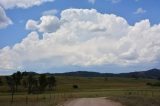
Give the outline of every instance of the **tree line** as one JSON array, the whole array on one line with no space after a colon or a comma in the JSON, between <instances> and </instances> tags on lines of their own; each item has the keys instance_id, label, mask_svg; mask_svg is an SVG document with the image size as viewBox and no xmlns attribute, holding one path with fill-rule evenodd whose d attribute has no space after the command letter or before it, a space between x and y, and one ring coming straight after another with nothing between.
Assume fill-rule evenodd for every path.
<instances>
[{"instance_id":1,"label":"tree line","mask_svg":"<svg viewBox=\"0 0 160 106\"><path fill-rule=\"evenodd\" d=\"M32 73L27 72L23 72L17 71L17 72L13 74L10 76L6 76L6 81L9 87L12 94L13 96L15 92L18 92L19 88L19 86L23 86L26 90L27 89L28 94L37 93L42 93L47 90L51 91L54 90L54 89L56 85L56 80L54 76L52 75L48 76L45 74L36 75Z\"/></svg>"}]
</instances>

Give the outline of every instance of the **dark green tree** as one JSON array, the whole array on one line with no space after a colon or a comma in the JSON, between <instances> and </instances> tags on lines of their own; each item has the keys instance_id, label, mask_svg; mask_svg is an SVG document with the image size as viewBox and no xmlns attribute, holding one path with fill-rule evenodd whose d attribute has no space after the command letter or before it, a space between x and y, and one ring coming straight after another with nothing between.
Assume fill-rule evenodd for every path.
<instances>
[{"instance_id":1,"label":"dark green tree","mask_svg":"<svg viewBox=\"0 0 160 106\"><path fill-rule=\"evenodd\" d=\"M18 91L18 87L21 83L22 75L20 71L18 71L12 75L13 79L15 82L15 86L16 88L15 87L16 91Z\"/></svg>"},{"instance_id":2,"label":"dark green tree","mask_svg":"<svg viewBox=\"0 0 160 106\"><path fill-rule=\"evenodd\" d=\"M12 77L8 76L6 77L6 81L10 89L12 98L11 101L11 103L13 103L13 99L15 91L15 87L16 85L15 81Z\"/></svg>"},{"instance_id":3,"label":"dark green tree","mask_svg":"<svg viewBox=\"0 0 160 106\"><path fill-rule=\"evenodd\" d=\"M3 85L3 82L1 77L0 80L0 86Z\"/></svg>"},{"instance_id":4,"label":"dark green tree","mask_svg":"<svg viewBox=\"0 0 160 106\"><path fill-rule=\"evenodd\" d=\"M24 71L23 73L22 71L22 76L28 76L28 72Z\"/></svg>"},{"instance_id":5,"label":"dark green tree","mask_svg":"<svg viewBox=\"0 0 160 106\"><path fill-rule=\"evenodd\" d=\"M25 88L27 88L28 85L27 80L28 79L22 79L22 86Z\"/></svg>"},{"instance_id":6,"label":"dark green tree","mask_svg":"<svg viewBox=\"0 0 160 106\"><path fill-rule=\"evenodd\" d=\"M53 90L53 89L56 85L56 80L54 76L51 76L47 78L48 83L48 87L50 91Z\"/></svg>"},{"instance_id":7,"label":"dark green tree","mask_svg":"<svg viewBox=\"0 0 160 106\"><path fill-rule=\"evenodd\" d=\"M41 92L45 91L45 89L47 86L47 79L45 74L41 74L39 78L39 89Z\"/></svg>"},{"instance_id":8,"label":"dark green tree","mask_svg":"<svg viewBox=\"0 0 160 106\"><path fill-rule=\"evenodd\" d=\"M33 80L32 93L39 93L38 84L39 86L38 80L36 79Z\"/></svg>"},{"instance_id":9,"label":"dark green tree","mask_svg":"<svg viewBox=\"0 0 160 106\"><path fill-rule=\"evenodd\" d=\"M28 89L28 94L31 94L32 93L32 89L34 85L34 81L35 79L33 75L31 73L28 77L27 81Z\"/></svg>"},{"instance_id":10,"label":"dark green tree","mask_svg":"<svg viewBox=\"0 0 160 106\"><path fill-rule=\"evenodd\" d=\"M38 84L39 86L38 81L34 75L33 74L29 74L27 81L28 93L29 94L33 93L37 93L39 89L38 88ZM24 86L26 84L25 80L24 82Z\"/></svg>"}]
</instances>

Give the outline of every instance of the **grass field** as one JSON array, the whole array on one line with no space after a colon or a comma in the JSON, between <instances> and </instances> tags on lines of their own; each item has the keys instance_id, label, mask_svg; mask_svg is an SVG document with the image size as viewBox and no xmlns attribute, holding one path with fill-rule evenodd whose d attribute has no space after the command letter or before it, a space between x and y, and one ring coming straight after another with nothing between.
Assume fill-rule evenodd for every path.
<instances>
[{"instance_id":1,"label":"grass field","mask_svg":"<svg viewBox=\"0 0 160 106\"><path fill-rule=\"evenodd\" d=\"M43 94L36 94L28 95L25 90L27 90L21 86L19 87L20 89L19 90L14 97L14 101L12 105L13 106L21 106L25 105L30 106L54 106L70 99L84 97L107 97L116 101L118 101L126 105L127 106L152 106L151 103L154 106L160 106L160 102L158 101L160 98L160 88L158 87L152 87L145 84L148 83L153 83L157 82L157 80L149 79L144 79L124 78L114 78L116 77L111 78L95 77L96 78L76 77L56 77L57 82L57 86L55 91L51 92L46 92ZM10 106L11 104L11 95L8 93L9 89L5 83L3 86L0 86L0 106ZM73 85L78 85L78 89L73 89ZM136 102L140 104L135 104ZM143 102L143 101L147 101L148 102ZM2 78L3 80L4 82L4 78Z\"/></svg>"},{"instance_id":2,"label":"grass field","mask_svg":"<svg viewBox=\"0 0 160 106\"><path fill-rule=\"evenodd\" d=\"M156 96L152 97L148 96L113 96L115 97L111 97L109 98L115 101L121 102L123 105L128 106L160 106L160 96Z\"/></svg>"},{"instance_id":3,"label":"grass field","mask_svg":"<svg viewBox=\"0 0 160 106\"><path fill-rule=\"evenodd\" d=\"M61 91L67 92L69 91L73 92L75 90L71 87L74 85L78 85L79 89L78 89L79 91L96 90L114 89L153 89L152 87L146 85L146 83L150 82L151 83L157 82L157 80L149 79L142 79L126 78L118 78L114 77L108 78L99 77L91 78L93 77L88 78L84 77L56 77L57 83L57 89ZM0 92L8 92L9 89L6 83L2 86L0 86ZM25 88L21 86L19 88L19 92L24 92ZM3 82L5 82L5 78L3 76L2 78ZM155 89L157 88L153 88Z\"/></svg>"}]
</instances>

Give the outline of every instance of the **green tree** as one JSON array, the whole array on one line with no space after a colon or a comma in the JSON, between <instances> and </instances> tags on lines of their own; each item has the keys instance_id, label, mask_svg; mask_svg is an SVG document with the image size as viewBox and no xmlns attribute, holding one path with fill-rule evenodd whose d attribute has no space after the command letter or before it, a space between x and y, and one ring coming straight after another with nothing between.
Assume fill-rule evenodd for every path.
<instances>
[{"instance_id":1,"label":"green tree","mask_svg":"<svg viewBox=\"0 0 160 106\"><path fill-rule=\"evenodd\" d=\"M3 85L3 82L1 77L0 80L0 86Z\"/></svg>"},{"instance_id":2,"label":"green tree","mask_svg":"<svg viewBox=\"0 0 160 106\"><path fill-rule=\"evenodd\" d=\"M53 89L56 85L56 80L54 76L51 76L47 78L48 84L48 86L49 90L53 90Z\"/></svg>"},{"instance_id":3,"label":"green tree","mask_svg":"<svg viewBox=\"0 0 160 106\"><path fill-rule=\"evenodd\" d=\"M22 82L22 86L25 88L27 88L28 84L27 83L27 79L23 79Z\"/></svg>"},{"instance_id":4,"label":"green tree","mask_svg":"<svg viewBox=\"0 0 160 106\"><path fill-rule=\"evenodd\" d=\"M38 87L39 83L38 85L38 80L36 79L33 80L32 93L38 93L39 91Z\"/></svg>"},{"instance_id":5,"label":"green tree","mask_svg":"<svg viewBox=\"0 0 160 106\"><path fill-rule=\"evenodd\" d=\"M18 87L21 83L22 75L20 71L18 71L12 75L13 79L15 82L15 86L16 88L15 87L16 91L18 91Z\"/></svg>"},{"instance_id":6,"label":"green tree","mask_svg":"<svg viewBox=\"0 0 160 106\"><path fill-rule=\"evenodd\" d=\"M28 92L28 94L35 93L39 92L38 91L38 81L33 74L29 74L28 77L28 78L26 82L24 80L24 87L26 83L27 82Z\"/></svg>"},{"instance_id":7,"label":"green tree","mask_svg":"<svg viewBox=\"0 0 160 106\"><path fill-rule=\"evenodd\" d=\"M45 91L45 89L47 86L47 79L45 74L41 74L39 78L39 88L41 92Z\"/></svg>"},{"instance_id":8,"label":"green tree","mask_svg":"<svg viewBox=\"0 0 160 106\"><path fill-rule=\"evenodd\" d=\"M11 103L13 103L13 99L15 91L15 85L16 85L15 81L12 77L8 76L6 77L6 81L10 89L12 98L11 101Z\"/></svg>"},{"instance_id":9,"label":"green tree","mask_svg":"<svg viewBox=\"0 0 160 106\"><path fill-rule=\"evenodd\" d=\"M28 82L27 86L28 84L28 94L31 94L32 92L32 86L33 88L35 78L34 77L31 73L28 77L27 82Z\"/></svg>"}]
</instances>

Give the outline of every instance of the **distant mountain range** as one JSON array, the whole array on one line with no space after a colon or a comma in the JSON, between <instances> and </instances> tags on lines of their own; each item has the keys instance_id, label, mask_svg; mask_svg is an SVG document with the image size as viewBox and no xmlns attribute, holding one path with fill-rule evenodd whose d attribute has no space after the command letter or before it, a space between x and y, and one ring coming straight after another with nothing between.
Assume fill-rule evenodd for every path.
<instances>
[{"instance_id":1,"label":"distant mountain range","mask_svg":"<svg viewBox=\"0 0 160 106\"><path fill-rule=\"evenodd\" d=\"M101 73L97 72L83 71L70 72L60 73L53 73L55 74L51 73L43 73L47 75L62 76L72 76L87 77L122 77L137 78L147 78L156 79L160 79L160 69L149 69L151 70L144 71L140 71L125 73L120 73L116 74L112 73ZM38 73L34 72L23 72L23 74L27 74L25 75L29 74L38 75Z\"/></svg>"},{"instance_id":2,"label":"distant mountain range","mask_svg":"<svg viewBox=\"0 0 160 106\"><path fill-rule=\"evenodd\" d=\"M53 75L58 76L72 76L87 77L125 77L140 78L151 78L155 79L160 78L160 69L150 69L152 70L142 71L133 72L125 73L114 74L112 73L104 73L94 72L82 71L72 72L60 73L56 73ZM47 74L49 74L48 72Z\"/></svg>"}]
</instances>

